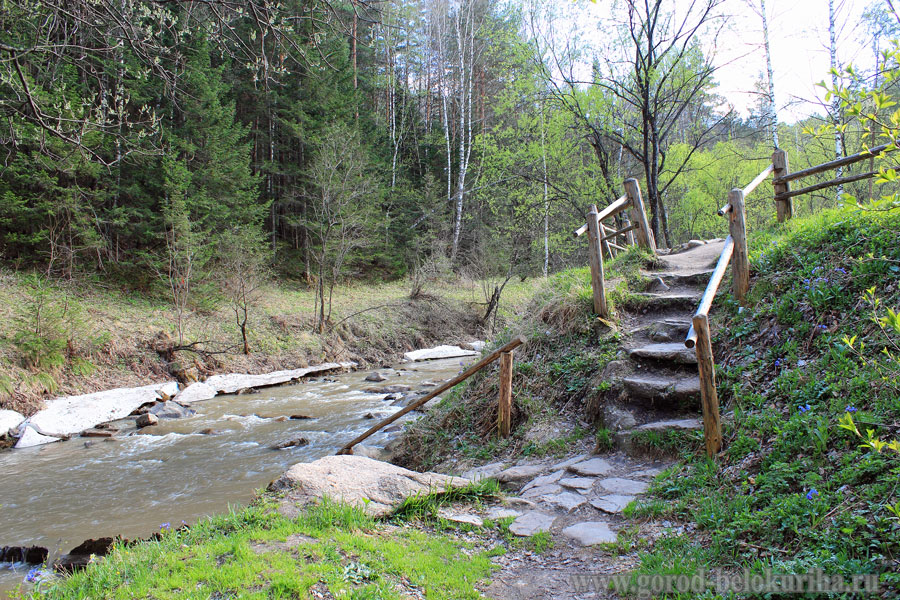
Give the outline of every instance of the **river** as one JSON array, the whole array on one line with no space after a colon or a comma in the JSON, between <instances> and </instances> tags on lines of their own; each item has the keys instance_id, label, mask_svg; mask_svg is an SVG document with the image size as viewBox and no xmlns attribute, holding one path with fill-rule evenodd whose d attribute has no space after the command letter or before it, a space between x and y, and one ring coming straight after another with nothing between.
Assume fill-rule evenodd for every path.
<instances>
[{"instance_id":1,"label":"river","mask_svg":"<svg viewBox=\"0 0 900 600\"><path fill-rule=\"evenodd\" d=\"M230 505L246 504L255 493L295 463L309 461L330 454L377 421L364 418L369 413L380 419L400 409L380 394L365 393L363 389L393 384L409 385L416 391L428 382L440 382L455 376L467 358L403 364L382 383L364 382L367 371L320 376L292 385L263 389L253 394L221 396L191 405L198 413L188 418L161 421L159 425L148 429L153 435L126 433L113 440L78 438L33 448L0 452L2 487L0 491L0 545L37 545L49 548L52 557L69 551L86 539L120 535L131 539L147 536L158 530L163 523L190 524L207 515L226 511ZM4 597L22 581L28 567L14 568L0 565L0 597ZM308 445L273 451L272 446L299 436L309 439ZM378 433L365 444L383 445L390 433ZM275 417L300 414L313 419L278 421ZM208 428L218 431L212 435L198 433Z\"/></svg>"}]
</instances>

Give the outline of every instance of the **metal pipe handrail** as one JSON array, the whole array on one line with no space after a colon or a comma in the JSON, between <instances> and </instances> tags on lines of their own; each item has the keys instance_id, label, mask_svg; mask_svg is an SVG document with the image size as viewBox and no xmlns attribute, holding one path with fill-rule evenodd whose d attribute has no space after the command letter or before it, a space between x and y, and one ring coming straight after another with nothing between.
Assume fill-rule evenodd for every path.
<instances>
[{"instance_id":1,"label":"metal pipe handrail","mask_svg":"<svg viewBox=\"0 0 900 600\"><path fill-rule=\"evenodd\" d=\"M745 198L774 171L774 164L769 164L763 171L742 190Z\"/></svg>"},{"instance_id":2,"label":"metal pipe handrail","mask_svg":"<svg viewBox=\"0 0 900 600\"><path fill-rule=\"evenodd\" d=\"M734 241L731 235L726 238L724 247L702 297L697 310L694 316L708 316L711 306L731 259L734 249ZM687 348L693 348L696 344L697 338L697 334L692 323L684 343Z\"/></svg>"}]
</instances>

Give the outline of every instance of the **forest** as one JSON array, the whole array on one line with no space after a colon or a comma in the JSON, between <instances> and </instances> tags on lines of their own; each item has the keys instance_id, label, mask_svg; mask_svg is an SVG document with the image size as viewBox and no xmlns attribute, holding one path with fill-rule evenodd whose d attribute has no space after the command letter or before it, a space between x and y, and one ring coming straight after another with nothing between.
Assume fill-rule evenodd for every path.
<instances>
[{"instance_id":1,"label":"forest","mask_svg":"<svg viewBox=\"0 0 900 600\"><path fill-rule=\"evenodd\" d=\"M0 180L0 258L10 268L62 279L93 278L170 300L179 318L214 296L240 299L270 277L301 282L315 290L317 331L327 328L333 287L347 280L392 280L434 269L484 278L542 275L585 261L582 246L570 237L591 203L603 207L621 195L624 178L639 179L660 248L723 233L715 209L733 186L746 184L770 159L774 146L787 150L794 170L857 151L877 139L836 94L813 116L789 125L777 119L764 1L611 2L606 19L587 30L577 27L583 6L526 2L415 0L157 1L9 0L0 9L0 103L4 118ZM747 73L747 88L758 90L758 103L743 117L717 89L716 47L731 34L729 21L737 11L760 18L768 73ZM899 22L887 3L876 2L863 13L873 67L864 73L839 60L831 10L831 73L828 87L863 93L890 90L896 57L888 51ZM798 211L810 213L842 203L841 193L824 192L798 199ZM769 222L774 214L771 202L761 198L748 206L751 228ZM874 197L871 179L847 187L856 198Z\"/></svg>"}]
</instances>

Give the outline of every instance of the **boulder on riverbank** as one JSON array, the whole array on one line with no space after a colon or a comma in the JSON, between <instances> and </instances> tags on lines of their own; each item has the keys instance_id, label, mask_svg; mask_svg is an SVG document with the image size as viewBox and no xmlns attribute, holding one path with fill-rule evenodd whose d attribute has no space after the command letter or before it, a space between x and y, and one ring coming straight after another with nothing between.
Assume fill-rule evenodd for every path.
<instances>
[{"instance_id":1,"label":"boulder on riverbank","mask_svg":"<svg viewBox=\"0 0 900 600\"><path fill-rule=\"evenodd\" d=\"M58 441L54 438L70 436L93 427L97 424L125 418L145 403L155 401L162 393L170 396L177 391L177 385L174 381L135 388L122 388L82 395L58 398L48 401L45 408L27 419L24 424L34 429L36 433L52 437L43 441L30 434L29 439L40 443L25 443L20 438L17 448Z\"/></svg>"},{"instance_id":2,"label":"boulder on riverbank","mask_svg":"<svg viewBox=\"0 0 900 600\"><path fill-rule=\"evenodd\" d=\"M410 361L420 361L475 356L480 355L480 352L473 350L466 350L458 346L442 345L434 348L417 350L405 353L403 357Z\"/></svg>"},{"instance_id":3,"label":"boulder on riverbank","mask_svg":"<svg viewBox=\"0 0 900 600\"><path fill-rule=\"evenodd\" d=\"M429 472L421 473L362 456L353 455L326 456L313 462L296 464L268 486L270 491L284 494L279 503L279 511L290 518L296 517L306 506L319 502L325 497L360 507L371 516L379 517L389 515L408 498L417 495L446 490L450 487L462 487L471 483L467 479Z\"/></svg>"}]
</instances>

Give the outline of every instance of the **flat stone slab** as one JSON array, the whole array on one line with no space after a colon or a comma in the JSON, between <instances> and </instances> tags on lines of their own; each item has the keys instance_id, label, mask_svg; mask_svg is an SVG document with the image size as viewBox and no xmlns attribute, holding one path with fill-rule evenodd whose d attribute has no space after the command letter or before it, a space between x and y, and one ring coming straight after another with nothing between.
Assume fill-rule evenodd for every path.
<instances>
[{"instance_id":1,"label":"flat stone slab","mask_svg":"<svg viewBox=\"0 0 900 600\"><path fill-rule=\"evenodd\" d=\"M509 527L510 532L517 536L526 537L534 535L538 533L549 531L556 517L536 510L533 510L520 515Z\"/></svg>"},{"instance_id":2,"label":"flat stone slab","mask_svg":"<svg viewBox=\"0 0 900 600\"><path fill-rule=\"evenodd\" d=\"M521 512L513 509L496 506L489 509L486 514L486 518L493 520L498 520L512 517L517 518L522 514Z\"/></svg>"},{"instance_id":3,"label":"flat stone slab","mask_svg":"<svg viewBox=\"0 0 900 600\"><path fill-rule=\"evenodd\" d=\"M630 350L629 355L633 357L674 362L680 364L696 364L697 360L695 350L686 348L682 342L673 342L671 343L662 343L652 344Z\"/></svg>"},{"instance_id":4,"label":"flat stone slab","mask_svg":"<svg viewBox=\"0 0 900 600\"><path fill-rule=\"evenodd\" d=\"M565 469L572 465L584 461L590 457L587 455L580 455L578 456L572 457L556 464L551 467L551 470L554 471Z\"/></svg>"},{"instance_id":5,"label":"flat stone slab","mask_svg":"<svg viewBox=\"0 0 900 600\"><path fill-rule=\"evenodd\" d=\"M700 394L700 382L698 376L688 377L671 377L647 375L638 375L626 378L623 381L626 390L631 397L656 400L682 400L698 398Z\"/></svg>"},{"instance_id":6,"label":"flat stone slab","mask_svg":"<svg viewBox=\"0 0 900 600\"><path fill-rule=\"evenodd\" d=\"M502 483L514 483L519 482L536 477L545 471L546 467L542 465L522 465L508 468L498 473L497 478Z\"/></svg>"},{"instance_id":7,"label":"flat stone slab","mask_svg":"<svg viewBox=\"0 0 900 600\"><path fill-rule=\"evenodd\" d=\"M555 510L560 510L565 512L569 512L582 505L587 501L585 497L579 494L568 491L565 491L557 494L547 495L540 496L540 502L545 505L551 507Z\"/></svg>"},{"instance_id":8,"label":"flat stone slab","mask_svg":"<svg viewBox=\"0 0 900 600\"><path fill-rule=\"evenodd\" d=\"M611 530L606 522L598 521L588 521L575 524L562 530L562 534L571 539L581 546L589 546L602 543L615 543L617 540L617 534Z\"/></svg>"},{"instance_id":9,"label":"flat stone slab","mask_svg":"<svg viewBox=\"0 0 900 600\"><path fill-rule=\"evenodd\" d=\"M206 379L205 384L216 390L217 394L230 394L246 388L265 387L287 383L309 375L340 369L351 368L357 365L353 362L342 362L338 363L327 363L305 368L279 371L263 374L233 374L215 375Z\"/></svg>"},{"instance_id":10,"label":"flat stone slab","mask_svg":"<svg viewBox=\"0 0 900 600\"><path fill-rule=\"evenodd\" d=\"M554 484L547 484L549 485L538 486L530 489L522 493L523 498L536 498L545 495L555 494L564 490L560 485Z\"/></svg>"},{"instance_id":11,"label":"flat stone slab","mask_svg":"<svg viewBox=\"0 0 900 600\"><path fill-rule=\"evenodd\" d=\"M608 513L615 514L621 513L628 504L635 499L634 495L610 494L590 500L590 504L597 509Z\"/></svg>"},{"instance_id":12,"label":"flat stone slab","mask_svg":"<svg viewBox=\"0 0 900 600\"><path fill-rule=\"evenodd\" d=\"M617 477L612 477L599 480L599 485L606 491L614 494L633 495L642 494L647 490L649 486L646 482Z\"/></svg>"},{"instance_id":13,"label":"flat stone slab","mask_svg":"<svg viewBox=\"0 0 900 600\"><path fill-rule=\"evenodd\" d=\"M461 477L475 481L486 479L496 478L499 473L505 468L506 463L498 462L481 466L467 471L461 475Z\"/></svg>"},{"instance_id":14,"label":"flat stone slab","mask_svg":"<svg viewBox=\"0 0 900 600\"><path fill-rule=\"evenodd\" d=\"M0 410L0 436L5 435L9 429L17 429L21 423L25 421L25 417L18 412L4 409L5 410Z\"/></svg>"},{"instance_id":15,"label":"flat stone slab","mask_svg":"<svg viewBox=\"0 0 900 600\"><path fill-rule=\"evenodd\" d=\"M466 350L457 346L446 345L442 345L433 348L417 350L405 353L403 357L410 361L420 361L441 359L474 356L480 355L480 352L473 350Z\"/></svg>"},{"instance_id":16,"label":"flat stone slab","mask_svg":"<svg viewBox=\"0 0 900 600\"><path fill-rule=\"evenodd\" d=\"M527 484L522 489L523 492L536 487L544 486L556 483L562 478L565 473L562 469L549 474L537 477Z\"/></svg>"},{"instance_id":17,"label":"flat stone slab","mask_svg":"<svg viewBox=\"0 0 900 600\"><path fill-rule=\"evenodd\" d=\"M582 476L594 476L603 475L613 470L612 465L604 459L600 458L593 458L586 461L580 462L569 466L568 470Z\"/></svg>"},{"instance_id":18,"label":"flat stone slab","mask_svg":"<svg viewBox=\"0 0 900 600\"><path fill-rule=\"evenodd\" d=\"M100 423L117 420L126 417L142 405L157 400L161 393L171 396L177 392L177 383L173 381L134 388L121 388L83 395L57 398L47 402L46 407L24 422L46 436L64 437L79 433Z\"/></svg>"},{"instance_id":19,"label":"flat stone slab","mask_svg":"<svg viewBox=\"0 0 900 600\"><path fill-rule=\"evenodd\" d=\"M29 426L25 426L21 429L22 433L14 447L18 449L43 445L49 443L61 441L60 438L42 435Z\"/></svg>"},{"instance_id":20,"label":"flat stone slab","mask_svg":"<svg viewBox=\"0 0 900 600\"><path fill-rule=\"evenodd\" d=\"M696 418L689 418L685 419L679 419L659 421L643 424L635 429L645 431L650 430L654 431L671 430L697 430L702 429L703 425L701 420Z\"/></svg>"},{"instance_id":21,"label":"flat stone slab","mask_svg":"<svg viewBox=\"0 0 900 600\"><path fill-rule=\"evenodd\" d=\"M188 405L195 402L211 399L217 395L217 390L212 386L204 382L196 382L191 384L176 394L173 399L180 404L184 405Z\"/></svg>"},{"instance_id":22,"label":"flat stone slab","mask_svg":"<svg viewBox=\"0 0 900 600\"><path fill-rule=\"evenodd\" d=\"M657 476L662 473L662 469L658 468L648 468L628 473L629 477L648 478L653 478Z\"/></svg>"},{"instance_id":23,"label":"flat stone slab","mask_svg":"<svg viewBox=\"0 0 900 600\"><path fill-rule=\"evenodd\" d=\"M285 495L280 500L278 510L289 518L294 518L307 506L318 502L325 497L360 507L371 516L379 517L389 515L409 497L443 491L450 487L462 487L471 483L467 479L429 472L419 473L387 463L360 456L351 455L325 456L313 462L295 464L278 479L270 484L268 490Z\"/></svg>"},{"instance_id":24,"label":"flat stone slab","mask_svg":"<svg viewBox=\"0 0 900 600\"><path fill-rule=\"evenodd\" d=\"M483 527L483 519L476 515L463 513L459 513L444 509L438 511L438 516L448 521L460 524L466 524L478 527Z\"/></svg>"},{"instance_id":25,"label":"flat stone slab","mask_svg":"<svg viewBox=\"0 0 900 600\"><path fill-rule=\"evenodd\" d=\"M567 477L559 480L559 484L564 487L579 490L590 490L593 486L596 479L589 477Z\"/></svg>"}]
</instances>

